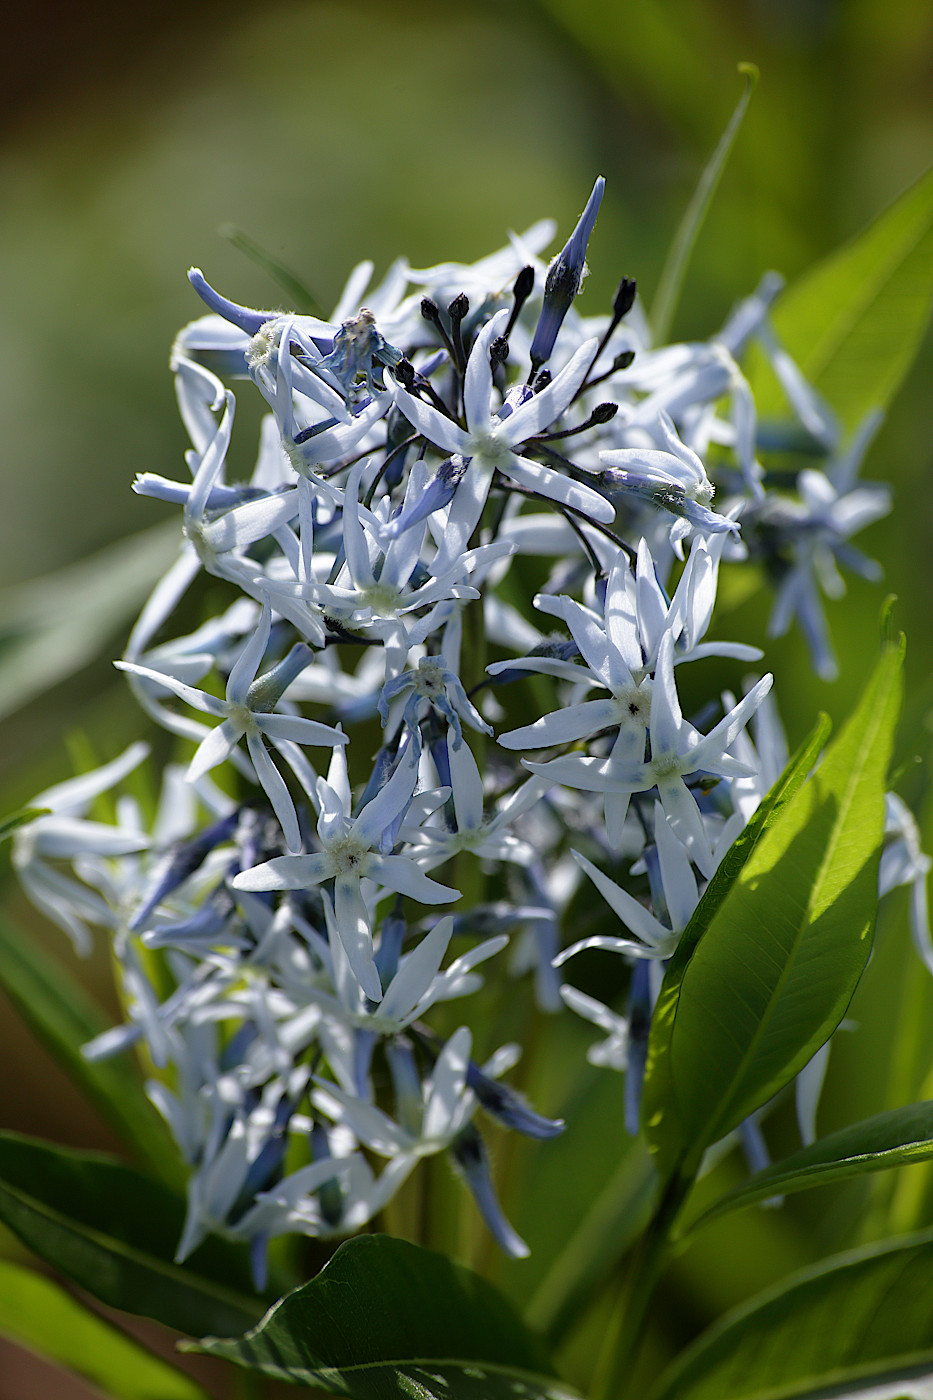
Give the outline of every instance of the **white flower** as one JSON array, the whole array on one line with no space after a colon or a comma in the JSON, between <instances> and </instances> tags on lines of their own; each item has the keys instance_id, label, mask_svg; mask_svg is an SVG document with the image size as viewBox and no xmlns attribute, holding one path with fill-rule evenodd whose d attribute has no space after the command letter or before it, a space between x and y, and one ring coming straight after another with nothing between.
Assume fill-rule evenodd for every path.
<instances>
[{"instance_id":1,"label":"white flower","mask_svg":"<svg viewBox=\"0 0 933 1400\"><path fill-rule=\"evenodd\" d=\"M409 856L383 853L395 844L393 835L412 799L417 779L417 752L405 751L390 778L354 818L345 757L339 748L334 754L327 780L317 779L317 793L320 809L317 831L322 850L313 854L278 857L243 871L232 881L236 889L259 891L306 889L334 880L334 926L363 992L373 1001L380 1002L384 993L373 958L371 918L360 888L363 879L425 903L446 902L459 898L459 892L429 879ZM444 801L446 789L436 793L436 802Z\"/></svg>"},{"instance_id":2,"label":"white flower","mask_svg":"<svg viewBox=\"0 0 933 1400\"><path fill-rule=\"evenodd\" d=\"M707 773L724 777L747 775L750 769L729 754L728 749L770 689L773 677L767 675L704 737L682 715L673 674L673 639L668 631L661 642L652 690L649 725L650 759L607 759L570 755L539 764L523 760L532 771L581 790L618 794L627 806L627 795L656 788L666 815L678 837L704 875L711 876L716 865L700 810L684 779L692 774Z\"/></svg>"},{"instance_id":3,"label":"white flower","mask_svg":"<svg viewBox=\"0 0 933 1400\"><path fill-rule=\"evenodd\" d=\"M224 701L171 676L128 661L114 663L118 668L157 683L196 708L222 721L204 738L191 761L187 776L192 783L225 759L244 734L258 780L266 792L280 822L289 849L298 850L302 841L295 808L285 783L266 751L262 735L276 741L329 746L342 746L348 739L340 730L306 718L272 712L288 684L311 656L301 642L275 670L257 679L256 675L269 641L272 615L269 603L265 603L257 630L244 646L229 675Z\"/></svg>"},{"instance_id":4,"label":"white flower","mask_svg":"<svg viewBox=\"0 0 933 1400\"><path fill-rule=\"evenodd\" d=\"M547 467L523 458L513 449L546 430L568 408L589 370L597 342L590 341L580 348L546 388L525 398L516 407L507 404L495 414L492 410L493 381L489 353L492 341L504 331L510 313L503 311L492 317L478 334L467 363L464 385L466 429L401 388L397 395L397 405L421 435L442 451L469 459L469 465L452 499L441 550L446 561L455 558L465 549L481 514L496 469L524 488L568 506L602 523L611 523L616 513L603 496Z\"/></svg>"}]
</instances>

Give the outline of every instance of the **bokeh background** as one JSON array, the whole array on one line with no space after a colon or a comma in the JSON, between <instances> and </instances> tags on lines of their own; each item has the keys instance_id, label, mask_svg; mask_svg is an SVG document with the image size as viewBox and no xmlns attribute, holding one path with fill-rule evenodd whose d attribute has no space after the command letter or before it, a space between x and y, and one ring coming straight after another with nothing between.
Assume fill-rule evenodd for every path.
<instances>
[{"instance_id":1,"label":"bokeh background","mask_svg":"<svg viewBox=\"0 0 933 1400\"><path fill-rule=\"evenodd\" d=\"M860 229L933 163L933 9L909 0L505 0L438 5L418 0L275 0L80 6L44 0L5 12L0 89L0 712L0 812L11 811L71 770L74 735L109 757L141 730L109 658L119 653L134 603L128 558L151 570L166 543L145 533L169 514L129 490L136 471L180 474L185 445L166 361L175 330L200 312L184 274L191 263L246 305L281 304L282 292L219 231L233 224L295 271L329 309L355 261L372 256L380 272L400 253L417 266L449 258L472 261L545 214L569 231L598 173L608 179L582 305L599 311L622 274L635 277L648 305L677 221L742 89L737 63L756 62L762 78L695 254L675 326L677 338L708 336L768 267L792 279ZM872 451L865 475L894 483L895 513L864 536L866 550L882 561L909 644L901 790L925 811L930 741L933 356L929 338ZM884 1037L905 995L929 1018L933 998L906 950L902 902L888 918L855 1012L862 1028L833 1059L823 1114L827 1128L917 1093L933 1058L926 1031L895 1065ZM686 1336L728 1304L834 1241L844 1244L867 1198L852 1193L838 1208L817 1193L791 1212L723 1228L756 1233L754 1251L720 1238L731 1265L710 1270L709 1255L687 1253L671 1286L678 1306L671 1333ZM4 1003L0 1025L0 1124L79 1145L110 1145L108 1133ZM813 679L796 635L768 648L791 738L800 738L818 706L841 717L875 655L881 590L854 582L845 600L828 606L842 674L831 687ZM0 1357L0 1400L31 1394L80 1395L13 1350ZM68 960L70 949L27 909L7 876L2 890L10 917ZM749 599L729 618L729 636L760 640L769 600ZM114 584L102 600L80 561L109 548ZM83 971L102 1001L110 996L103 951ZM254 418L239 408L238 463L248 465ZM913 1218L927 1210L924 1186L913 1185Z\"/></svg>"}]
</instances>

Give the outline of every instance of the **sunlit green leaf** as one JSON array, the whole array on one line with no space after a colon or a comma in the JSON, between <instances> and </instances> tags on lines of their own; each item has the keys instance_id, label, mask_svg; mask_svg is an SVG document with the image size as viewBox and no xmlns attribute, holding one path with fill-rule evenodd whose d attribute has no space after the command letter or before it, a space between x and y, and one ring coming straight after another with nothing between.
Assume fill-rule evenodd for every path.
<instances>
[{"instance_id":1,"label":"sunlit green leaf","mask_svg":"<svg viewBox=\"0 0 933 1400\"><path fill-rule=\"evenodd\" d=\"M108 1019L75 977L28 935L0 919L0 984L33 1032L105 1117L128 1147L150 1171L168 1181L180 1179L178 1155L159 1116L145 1096L137 1066L131 1058L120 1056L92 1063L81 1054L81 1047L109 1027Z\"/></svg>"},{"instance_id":2,"label":"sunlit green leaf","mask_svg":"<svg viewBox=\"0 0 933 1400\"><path fill-rule=\"evenodd\" d=\"M684 965L671 1015L668 1061L670 1104L653 1099L646 1120L667 1168L676 1149L685 1152L684 1175L692 1175L706 1147L723 1136L781 1088L803 1067L842 1019L869 956L877 897L878 862L883 831L885 785L900 702L903 647L887 645L855 712L828 749L819 768L759 840L727 896Z\"/></svg>"},{"instance_id":3,"label":"sunlit green leaf","mask_svg":"<svg viewBox=\"0 0 933 1400\"><path fill-rule=\"evenodd\" d=\"M800 789L812 769L829 734L829 719L821 714L811 734L799 748L721 862L700 901L669 964L652 1019L642 1099L642 1119L648 1141L663 1176L672 1172L689 1144L675 1108L671 1068L671 1039L684 975L698 943L720 909L762 837L769 830Z\"/></svg>"},{"instance_id":4,"label":"sunlit green leaf","mask_svg":"<svg viewBox=\"0 0 933 1400\"><path fill-rule=\"evenodd\" d=\"M240 1339L207 1338L196 1347L272 1377L287 1379L360 1400L493 1400L572 1400L573 1392L557 1381L536 1340L504 1298L478 1276L433 1252L384 1236L362 1236L343 1245L319 1276L277 1303L258 1327Z\"/></svg>"},{"instance_id":5,"label":"sunlit green leaf","mask_svg":"<svg viewBox=\"0 0 933 1400\"><path fill-rule=\"evenodd\" d=\"M206 1392L192 1379L89 1310L48 1277L0 1259L0 1333L40 1357L81 1375L113 1400L207 1400Z\"/></svg>"},{"instance_id":6,"label":"sunlit green leaf","mask_svg":"<svg viewBox=\"0 0 933 1400\"><path fill-rule=\"evenodd\" d=\"M891 1396L908 1396L914 1393L907 1378L933 1374L933 1292L929 1285L933 1263L933 1230L855 1251L810 1269L727 1315L695 1343L664 1373L650 1400L799 1400L819 1396L857 1396L892 1382Z\"/></svg>"},{"instance_id":7,"label":"sunlit green leaf","mask_svg":"<svg viewBox=\"0 0 933 1400\"><path fill-rule=\"evenodd\" d=\"M847 429L852 430L868 411L889 405L917 352L929 321L933 294L933 173L929 171L858 236L822 262L784 292L775 306L773 320L779 337L808 380L825 397ZM777 390L759 363L752 379L761 412L767 413L780 402Z\"/></svg>"},{"instance_id":8,"label":"sunlit green leaf","mask_svg":"<svg viewBox=\"0 0 933 1400\"><path fill-rule=\"evenodd\" d=\"M33 1252L109 1305L154 1318L179 1331L195 1335L206 1331L235 1332L252 1325L263 1311L259 1300L236 1290L247 1287L243 1260L219 1239L206 1242L183 1268L171 1261L184 1218L184 1203L170 1191L113 1159L95 1154L69 1151L10 1133L0 1133L0 1218Z\"/></svg>"},{"instance_id":9,"label":"sunlit green leaf","mask_svg":"<svg viewBox=\"0 0 933 1400\"><path fill-rule=\"evenodd\" d=\"M841 1180L852 1176L933 1158L933 1102L923 1102L883 1113L826 1136L761 1171L719 1200L696 1221L694 1227L734 1209L778 1195L788 1194Z\"/></svg>"}]
</instances>

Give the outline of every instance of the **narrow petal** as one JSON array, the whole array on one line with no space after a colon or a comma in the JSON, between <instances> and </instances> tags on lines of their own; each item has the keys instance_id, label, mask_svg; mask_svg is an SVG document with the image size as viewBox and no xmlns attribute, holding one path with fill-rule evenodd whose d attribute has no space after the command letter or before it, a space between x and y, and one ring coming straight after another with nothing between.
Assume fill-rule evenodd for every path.
<instances>
[{"instance_id":1,"label":"narrow petal","mask_svg":"<svg viewBox=\"0 0 933 1400\"><path fill-rule=\"evenodd\" d=\"M460 892L428 878L408 856L373 856L366 870L368 877L378 881L387 888L415 899L422 903L449 902L460 898Z\"/></svg>"},{"instance_id":2,"label":"narrow petal","mask_svg":"<svg viewBox=\"0 0 933 1400\"><path fill-rule=\"evenodd\" d=\"M383 994L378 972L373 959L373 947L372 934L367 911L361 895L359 879L339 878L335 881L334 908L336 930L351 967L365 995L373 1001L380 1002Z\"/></svg>"},{"instance_id":3,"label":"narrow petal","mask_svg":"<svg viewBox=\"0 0 933 1400\"><path fill-rule=\"evenodd\" d=\"M483 327L476 338L467 363L464 384L464 411L470 432L487 431L491 415L492 373L489 355L489 350L493 340L504 332L509 316L508 308L496 313Z\"/></svg>"},{"instance_id":4,"label":"narrow petal","mask_svg":"<svg viewBox=\"0 0 933 1400\"><path fill-rule=\"evenodd\" d=\"M117 661L113 663L116 668L152 681L170 691L194 707L217 718L223 718L227 712L224 702L173 677L136 663L125 661Z\"/></svg>"},{"instance_id":5,"label":"narrow petal","mask_svg":"<svg viewBox=\"0 0 933 1400\"><path fill-rule=\"evenodd\" d=\"M247 734L247 746L258 780L269 799L281 826L289 851L296 852L300 850L302 842L296 810L285 782L269 755L259 735L250 730Z\"/></svg>"},{"instance_id":6,"label":"narrow petal","mask_svg":"<svg viewBox=\"0 0 933 1400\"><path fill-rule=\"evenodd\" d=\"M233 748L244 732L243 728L227 720L208 733L194 754L185 776L188 782L196 782L210 770L226 760Z\"/></svg>"},{"instance_id":7,"label":"narrow petal","mask_svg":"<svg viewBox=\"0 0 933 1400\"><path fill-rule=\"evenodd\" d=\"M404 390L399 389L396 398L397 407L421 436L436 447L450 454L469 455L469 436L456 424L430 405L423 402Z\"/></svg>"},{"instance_id":8,"label":"narrow petal","mask_svg":"<svg viewBox=\"0 0 933 1400\"><path fill-rule=\"evenodd\" d=\"M532 749L572 742L597 734L603 729L619 723L619 703L609 698L585 702L548 714L530 724L499 736L498 743L508 749Z\"/></svg>"},{"instance_id":9,"label":"narrow petal","mask_svg":"<svg viewBox=\"0 0 933 1400\"><path fill-rule=\"evenodd\" d=\"M402 958L398 971L392 980L379 1008L379 1016L401 1022L413 1012L428 991L438 972L449 945L454 921L448 916L439 921L412 951Z\"/></svg>"},{"instance_id":10,"label":"narrow petal","mask_svg":"<svg viewBox=\"0 0 933 1400\"><path fill-rule=\"evenodd\" d=\"M615 519L615 509L606 498L588 486L562 475L553 469L513 454L496 464L502 472L518 484L538 494L568 506L594 520L610 525Z\"/></svg>"},{"instance_id":11,"label":"narrow petal","mask_svg":"<svg viewBox=\"0 0 933 1400\"><path fill-rule=\"evenodd\" d=\"M282 856L249 868L236 875L232 882L234 888L250 891L275 891L311 888L334 876L333 862L325 852L316 854Z\"/></svg>"},{"instance_id":12,"label":"narrow petal","mask_svg":"<svg viewBox=\"0 0 933 1400\"><path fill-rule=\"evenodd\" d=\"M458 827L460 831L476 831L482 826L484 798L483 780L469 746L464 742L457 744L455 735L449 730L447 744L450 769L450 783Z\"/></svg>"},{"instance_id":13,"label":"narrow petal","mask_svg":"<svg viewBox=\"0 0 933 1400\"><path fill-rule=\"evenodd\" d=\"M271 629L271 607L267 599L263 604L257 627L252 636L248 639L230 673L226 691L227 698L230 703L240 706L245 705L249 687L259 668L268 645Z\"/></svg>"},{"instance_id":14,"label":"narrow petal","mask_svg":"<svg viewBox=\"0 0 933 1400\"><path fill-rule=\"evenodd\" d=\"M639 938L651 948L664 947L670 943L671 931L659 922L648 910L626 891L622 889L581 854L573 849L572 854L577 863L590 878L622 922ZM588 942L586 946L602 946Z\"/></svg>"}]
</instances>

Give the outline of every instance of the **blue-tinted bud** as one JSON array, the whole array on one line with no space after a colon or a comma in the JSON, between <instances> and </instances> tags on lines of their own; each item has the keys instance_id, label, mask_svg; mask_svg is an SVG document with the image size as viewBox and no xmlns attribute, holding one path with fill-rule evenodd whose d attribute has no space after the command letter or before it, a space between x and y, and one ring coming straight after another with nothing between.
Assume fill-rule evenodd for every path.
<instances>
[{"instance_id":1,"label":"blue-tinted bud","mask_svg":"<svg viewBox=\"0 0 933 1400\"><path fill-rule=\"evenodd\" d=\"M396 517L386 527L384 533L388 539L395 539L407 530L420 523L436 511L444 508L449 504L469 465L469 459L455 453L441 464L434 476L418 499L404 506Z\"/></svg>"},{"instance_id":2,"label":"blue-tinted bud","mask_svg":"<svg viewBox=\"0 0 933 1400\"><path fill-rule=\"evenodd\" d=\"M467 1085L475 1094L484 1109L504 1125L533 1138L546 1139L559 1135L565 1128L563 1120L551 1120L536 1112L526 1104L519 1094L507 1085L484 1074L471 1059L467 1069Z\"/></svg>"},{"instance_id":3,"label":"blue-tinted bud","mask_svg":"<svg viewBox=\"0 0 933 1400\"><path fill-rule=\"evenodd\" d=\"M525 654L530 657L542 657L572 662L579 654L579 648L574 641L557 637L548 637ZM528 671L517 667L504 667L489 675L487 683L493 685L500 685L520 679L527 679Z\"/></svg>"},{"instance_id":4,"label":"blue-tinted bud","mask_svg":"<svg viewBox=\"0 0 933 1400\"><path fill-rule=\"evenodd\" d=\"M363 1101L368 1101L372 1092L369 1080L371 1063L376 1041L376 1033L366 1030L357 1030L354 1039L353 1062L353 1075L356 1094Z\"/></svg>"},{"instance_id":5,"label":"blue-tinted bud","mask_svg":"<svg viewBox=\"0 0 933 1400\"><path fill-rule=\"evenodd\" d=\"M650 969L647 959L638 959L633 968L629 995L628 1016L628 1057L624 1089L624 1119L626 1130L632 1136L638 1135L639 1127L641 1095L647 1057L647 1046L651 1014Z\"/></svg>"},{"instance_id":6,"label":"blue-tinted bud","mask_svg":"<svg viewBox=\"0 0 933 1400\"><path fill-rule=\"evenodd\" d=\"M383 919L379 946L374 955L374 961L383 986L386 988L396 973L407 928L406 920L395 914L390 914Z\"/></svg>"},{"instance_id":7,"label":"blue-tinted bud","mask_svg":"<svg viewBox=\"0 0 933 1400\"><path fill-rule=\"evenodd\" d=\"M249 1244L249 1258L251 1275L255 1290L260 1293L265 1291L268 1280L268 1246L270 1237L268 1232L262 1232L252 1237Z\"/></svg>"},{"instance_id":8,"label":"blue-tinted bud","mask_svg":"<svg viewBox=\"0 0 933 1400\"><path fill-rule=\"evenodd\" d=\"M585 261L588 242L594 227L604 191L605 180L599 177L574 231L567 243L550 267L546 279L543 305L530 350L531 365L534 372L549 359L564 318L580 288L586 269Z\"/></svg>"},{"instance_id":9,"label":"blue-tinted bud","mask_svg":"<svg viewBox=\"0 0 933 1400\"><path fill-rule=\"evenodd\" d=\"M232 1224L253 1204L257 1193L268 1189L280 1179L287 1143L287 1128L295 1107L286 1097L279 1101L268 1137L247 1170L241 1190L227 1217L228 1223Z\"/></svg>"},{"instance_id":10,"label":"blue-tinted bud","mask_svg":"<svg viewBox=\"0 0 933 1400\"><path fill-rule=\"evenodd\" d=\"M424 1099L421 1077L411 1043L404 1037L399 1037L387 1043L385 1052L393 1083L396 1117L400 1125L413 1136L418 1136L421 1127Z\"/></svg>"},{"instance_id":11,"label":"blue-tinted bud","mask_svg":"<svg viewBox=\"0 0 933 1400\"><path fill-rule=\"evenodd\" d=\"M527 1246L514 1230L505 1217L496 1195L492 1181L488 1158L483 1140L475 1127L469 1123L452 1143L451 1153L491 1233L504 1252L513 1257L526 1257L529 1251Z\"/></svg>"},{"instance_id":12,"label":"blue-tinted bud","mask_svg":"<svg viewBox=\"0 0 933 1400\"><path fill-rule=\"evenodd\" d=\"M214 824L194 839L175 846L156 870L150 889L141 907L131 921L129 926L134 932L141 927L163 899L199 868L209 853L217 846L232 836L238 824L239 814L233 813Z\"/></svg>"},{"instance_id":13,"label":"blue-tinted bud","mask_svg":"<svg viewBox=\"0 0 933 1400\"><path fill-rule=\"evenodd\" d=\"M199 268L191 268L188 273L188 280L202 300L211 310L252 336L256 334L264 324L275 317L276 312L256 310L239 306L217 293L206 281Z\"/></svg>"},{"instance_id":14,"label":"blue-tinted bud","mask_svg":"<svg viewBox=\"0 0 933 1400\"><path fill-rule=\"evenodd\" d=\"M331 1228L337 1228L343 1216L344 1206L343 1193L339 1179L335 1177L324 1182L316 1192L323 1218ZM321 1122L315 1122L312 1126L310 1134L311 1157L314 1162L330 1159L332 1155L326 1128Z\"/></svg>"},{"instance_id":15,"label":"blue-tinted bud","mask_svg":"<svg viewBox=\"0 0 933 1400\"><path fill-rule=\"evenodd\" d=\"M313 653L305 643L296 643L279 663L252 683L247 691L246 705L252 712L270 712L281 698L287 688L313 659Z\"/></svg>"}]
</instances>

